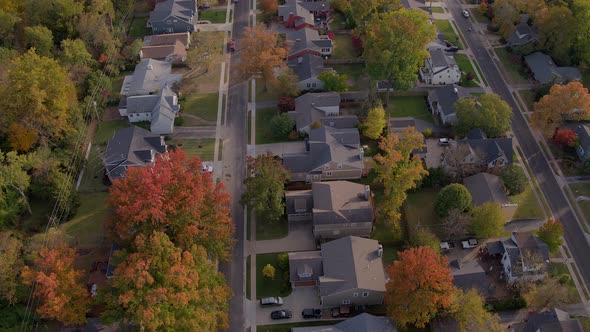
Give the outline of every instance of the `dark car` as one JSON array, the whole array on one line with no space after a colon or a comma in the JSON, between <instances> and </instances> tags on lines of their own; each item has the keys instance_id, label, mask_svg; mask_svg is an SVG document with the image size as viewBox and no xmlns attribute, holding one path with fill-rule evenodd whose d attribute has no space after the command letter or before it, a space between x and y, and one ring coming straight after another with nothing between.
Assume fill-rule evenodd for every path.
<instances>
[{"instance_id":1,"label":"dark car","mask_svg":"<svg viewBox=\"0 0 590 332\"><path fill-rule=\"evenodd\" d=\"M317 309L307 308L302 311L302 314L303 318L307 319L316 318L321 318L322 316L322 311L321 309Z\"/></svg>"},{"instance_id":2,"label":"dark car","mask_svg":"<svg viewBox=\"0 0 590 332\"><path fill-rule=\"evenodd\" d=\"M228 42L228 47L229 51L234 52L236 49L236 43L234 39L231 39L229 43Z\"/></svg>"},{"instance_id":3,"label":"dark car","mask_svg":"<svg viewBox=\"0 0 590 332\"><path fill-rule=\"evenodd\" d=\"M448 52L456 52L460 49L456 46L452 46L447 48L443 51Z\"/></svg>"},{"instance_id":4,"label":"dark car","mask_svg":"<svg viewBox=\"0 0 590 332\"><path fill-rule=\"evenodd\" d=\"M288 310L279 310L275 311L272 311L271 314L271 319L287 319L292 317L292 312Z\"/></svg>"}]
</instances>

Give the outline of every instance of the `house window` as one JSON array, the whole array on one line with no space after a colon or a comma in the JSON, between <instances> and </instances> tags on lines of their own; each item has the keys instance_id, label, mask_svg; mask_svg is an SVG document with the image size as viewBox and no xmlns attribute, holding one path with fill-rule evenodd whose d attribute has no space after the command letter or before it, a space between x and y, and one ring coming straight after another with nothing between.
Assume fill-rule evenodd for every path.
<instances>
[{"instance_id":1,"label":"house window","mask_svg":"<svg viewBox=\"0 0 590 332\"><path fill-rule=\"evenodd\" d=\"M369 296L369 292L363 292L362 296L364 297L368 297Z\"/></svg>"},{"instance_id":2,"label":"house window","mask_svg":"<svg viewBox=\"0 0 590 332\"><path fill-rule=\"evenodd\" d=\"M309 83L307 83L307 88L310 88L311 86L311 84Z\"/></svg>"},{"instance_id":3,"label":"house window","mask_svg":"<svg viewBox=\"0 0 590 332\"><path fill-rule=\"evenodd\" d=\"M342 164L337 164L337 168L340 169L342 168Z\"/></svg>"},{"instance_id":4,"label":"house window","mask_svg":"<svg viewBox=\"0 0 590 332\"><path fill-rule=\"evenodd\" d=\"M301 273L297 275L300 277L298 278L307 278L311 277L312 274L310 273Z\"/></svg>"},{"instance_id":5,"label":"house window","mask_svg":"<svg viewBox=\"0 0 590 332\"><path fill-rule=\"evenodd\" d=\"M174 19L173 21L174 23L178 22L178 20Z\"/></svg>"},{"instance_id":6,"label":"house window","mask_svg":"<svg viewBox=\"0 0 590 332\"><path fill-rule=\"evenodd\" d=\"M169 26L172 22L170 20L167 20L166 22Z\"/></svg>"},{"instance_id":7,"label":"house window","mask_svg":"<svg viewBox=\"0 0 590 332\"><path fill-rule=\"evenodd\" d=\"M316 83L312 83L312 87L316 88L314 87L316 87Z\"/></svg>"},{"instance_id":8,"label":"house window","mask_svg":"<svg viewBox=\"0 0 590 332\"><path fill-rule=\"evenodd\" d=\"M343 300L342 303L344 305L350 304L352 302L349 300Z\"/></svg>"},{"instance_id":9,"label":"house window","mask_svg":"<svg viewBox=\"0 0 590 332\"><path fill-rule=\"evenodd\" d=\"M332 176L333 174L333 172L331 171L329 171L327 172L326 173L327 176Z\"/></svg>"},{"instance_id":10,"label":"house window","mask_svg":"<svg viewBox=\"0 0 590 332\"><path fill-rule=\"evenodd\" d=\"M359 293L358 292L354 292L353 295L353 297L358 297Z\"/></svg>"},{"instance_id":11,"label":"house window","mask_svg":"<svg viewBox=\"0 0 590 332\"><path fill-rule=\"evenodd\" d=\"M131 114L128 115L131 117L133 117L135 115L131 113Z\"/></svg>"},{"instance_id":12,"label":"house window","mask_svg":"<svg viewBox=\"0 0 590 332\"><path fill-rule=\"evenodd\" d=\"M313 179L315 180L319 179L319 176L317 175L313 175Z\"/></svg>"}]
</instances>

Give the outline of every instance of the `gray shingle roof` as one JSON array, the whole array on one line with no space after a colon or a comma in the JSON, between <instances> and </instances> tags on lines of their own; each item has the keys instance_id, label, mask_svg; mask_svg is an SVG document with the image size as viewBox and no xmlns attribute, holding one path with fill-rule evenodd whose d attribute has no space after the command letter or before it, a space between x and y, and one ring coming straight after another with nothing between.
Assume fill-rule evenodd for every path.
<instances>
[{"instance_id":1,"label":"gray shingle roof","mask_svg":"<svg viewBox=\"0 0 590 332\"><path fill-rule=\"evenodd\" d=\"M512 268L512 275L517 276L522 275L522 269L515 269L515 266L521 266L523 261L525 266L530 266L541 263L541 264L548 265L549 257L549 253L547 245L530 232L513 232L512 237L501 242L510 259ZM531 260L535 260L535 262L526 262ZM527 253L524 256L523 253Z\"/></svg>"},{"instance_id":2,"label":"gray shingle roof","mask_svg":"<svg viewBox=\"0 0 590 332\"><path fill-rule=\"evenodd\" d=\"M503 186L499 177L488 173L479 173L465 178L463 182L465 186L471 194L472 198L472 205L479 206L485 203L492 202L501 204L506 204L510 203L504 191Z\"/></svg>"},{"instance_id":3,"label":"gray shingle roof","mask_svg":"<svg viewBox=\"0 0 590 332\"><path fill-rule=\"evenodd\" d=\"M471 152L475 154L478 158L486 163L489 163L497 159L499 156L504 155L507 159L508 163L511 163L513 154L512 138L496 138L492 139L467 139L458 141L458 144L467 144Z\"/></svg>"},{"instance_id":4,"label":"gray shingle roof","mask_svg":"<svg viewBox=\"0 0 590 332\"><path fill-rule=\"evenodd\" d=\"M455 84L450 84L442 87L435 88L429 92L431 102L437 101L440 105L444 114L447 115L455 114L456 110L453 104L461 98L466 97L472 97L467 91L466 89L462 87Z\"/></svg>"},{"instance_id":5,"label":"gray shingle roof","mask_svg":"<svg viewBox=\"0 0 590 332\"><path fill-rule=\"evenodd\" d=\"M525 22L521 22L523 23L518 24L516 28L510 36L509 35L508 44L513 47L520 46L524 45L535 40L536 36L536 33L533 28Z\"/></svg>"},{"instance_id":6,"label":"gray shingle roof","mask_svg":"<svg viewBox=\"0 0 590 332\"><path fill-rule=\"evenodd\" d=\"M313 208L313 198L311 190L297 190L293 191L289 191L285 193L286 213L288 215L298 213L311 213Z\"/></svg>"},{"instance_id":7,"label":"gray shingle roof","mask_svg":"<svg viewBox=\"0 0 590 332\"><path fill-rule=\"evenodd\" d=\"M187 48L189 47L190 43L190 35L187 31L182 33L163 34L146 36L144 38L144 46L152 46L171 45L175 45L178 40Z\"/></svg>"},{"instance_id":8,"label":"gray shingle roof","mask_svg":"<svg viewBox=\"0 0 590 332\"><path fill-rule=\"evenodd\" d=\"M577 68L571 67L558 67L549 56L540 52L536 52L524 57L526 63L532 72L535 79L536 80L541 83L548 83L568 81L581 79L581 73Z\"/></svg>"},{"instance_id":9,"label":"gray shingle roof","mask_svg":"<svg viewBox=\"0 0 590 332\"><path fill-rule=\"evenodd\" d=\"M590 147L590 128L586 125L580 125L576 127L576 133L579 139L580 144L585 151L589 145Z\"/></svg>"},{"instance_id":10,"label":"gray shingle roof","mask_svg":"<svg viewBox=\"0 0 590 332\"><path fill-rule=\"evenodd\" d=\"M576 319L572 319L567 312L555 308L542 313L534 313L529 316L525 322L517 323L511 325L513 332L535 332L539 331L544 332L580 332L584 331L580 321Z\"/></svg>"},{"instance_id":11,"label":"gray shingle roof","mask_svg":"<svg viewBox=\"0 0 590 332\"><path fill-rule=\"evenodd\" d=\"M298 24L304 23L304 22L314 26L314 20L313 15L308 9L304 7L300 1L296 0L287 0L285 4L278 6L278 16L282 16L284 20L287 20L291 14L302 18Z\"/></svg>"},{"instance_id":12,"label":"gray shingle roof","mask_svg":"<svg viewBox=\"0 0 590 332\"><path fill-rule=\"evenodd\" d=\"M299 81L303 81L311 78L315 78L325 70L323 62L323 59L319 56L308 54L304 54L304 55L288 61L288 67L292 69L299 79Z\"/></svg>"},{"instance_id":13,"label":"gray shingle roof","mask_svg":"<svg viewBox=\"0 0 590 332\"><path fill-rule=\"evenodd\" d=\"M332 47L332 41L326 36L320 36L317 30L309 27L305 27L298 30L291 30L287 33L286 38L290 42L291 46L288 53L290 55L301 51L306 49L310 49L319 52L321 51L320 48Z\"/></svg>"},{"instance_id":14,"label":"gray shingle roof","mask_svg":"<svg viewBox=\"0 0 590 332\"><path fill-rule=\"evenodd\" d=\"M299 327L292 328L290 332L398 332L397 328L394 322L390 319L386 317L378 317L367 313L363 313L354 317L353 317L331 326L321 326Z\"/></svg>"},{"instance_id":15,"label":"gray shingle roof","mask_svg":"<svg viewBox=\"0 0 590 332\"><path fill-rule=\"evenodd\" d=\"M169 0L157 3L154 9L150 14L150 22L158 22L166 19L167 17L172 16L188 21L190 21L191 17L196 13L196 1L190 0Z\"/></svg>"},{"instance_id":16,"label":"gray shingle roof","mask_svg":"<svg viewBox=\"0 0 590 332\"><path fill-rule=\"evenodd\" d=\"M453 276L453 281L454 285L467 291L473 288L479 291L480 294L485 297L489 294L488 285L485 272L477 260L474 259L463 262L456 260L450 261L449 267Z\"/></svg>"},{"instance_id":17,"label":"gray shingle roof","mask_svg":"<svg viewBox=\"0 0 590 332\"><path fill-rule=\"evenodd\" d=\"M323 265L324 275L320 278L320 294L323 296L344 291L358 288L376 291L385 291L385 273L382 258L377 255L379 245L378 241L359 237L349 236L321 244L321 254L323 258Z\"/></svg>"},{"instance_id":18,"label":"gray shingle roof","mask_svg":"<svg viewBox=\"0 0 590 332\"><path fill-rule=\"evenodd\" d=\"M135 126L132 126L127 128L116 130L112 139L108 142L105 154L104 164L107 175L111 181L124 177L128 167L142 166L155 160L157 155L167 151L167 147L163 139L160 135L153 134L146 130Z\"/></svg>"},{"instance_id":19,"label":"gray shingle roof","mask_svg":"<svg viewBox=\"0 0 590 332\"><path fill-rule=\"evenodd\" d=\"M373 220L373 210L371 201L364 196L368 186L347 181L330 181L328 182L315 182L312 184L313 204L313 211L314 215L320 213L327 213L331 216L319 219L314 218L314 224L318 222L327 223L352 223L369 222ZM370 189L368 193L370 196Z\"/></svg>"},{"instance_id":20,"label":"gray shingle roof","mask_svg":"<svg viewBox=\"0 0 590 332\"><path fill-rule=\"evenodd\" d=\"M449 56L445 54L443 50L439 48L437 48L429 51L433 66L436 67L449 67L457 64L456 63L455 60Z\"/></svg>"},{"instance_id":21,"label":"gray shingle roof","mask_svg":"<svg viewBox=\"0 0 590 332\"><path fill-rule=\"evenodd\" d=\"M319 276L323 274L322 261L321 251L305 251L303 252L294 252L288 253L289 261L290 282L304 280L317 280ZM299 278L298 274L302 273L312 273L311 277L304 279Z\"/></svg>"},{"instance_id":22,"label":"gray shingle roof","mask_svg":"<svg viewBox=\"0 0 590 332\"><path fill-rule=\"evenodd\" d=\"M164 86L160 93L157 95L133 96L127 98L127 114L151 112L151 124L152 132L159 134L170 134L172 131L174 120L179 109L179 106L177 102L176 95L168 86Z\"/></svg>"},{"instance_id":23,"label":"gray shingle roof","mask_svg":"<svg viewBox=\"0 0 590 332\"><path fill-rule=\"evenodd\" d=\"M171 74L172 65L168 62L151 59L144 59L136 66L133 75L126 76L121 91L121 95L133 96L138 95L147 95L161 89L166 85L172 86L174 83L179 82L182 78L182 74Z\"/></svg>"},{"instance_id":24,"label":"gray shingle roof","mask_svg":"<svg viewBox=\"0 0 590 332\"><path fill-rule=\"evenodd\" d=\"M314 121L319 121L330 114L339 114L339 108L341 99L339 93L335 92L325 92L321 93L307 93L295 99L295 109L294 113L297 127L300 130L311 125Z\"/></svg>"}]
</instances>

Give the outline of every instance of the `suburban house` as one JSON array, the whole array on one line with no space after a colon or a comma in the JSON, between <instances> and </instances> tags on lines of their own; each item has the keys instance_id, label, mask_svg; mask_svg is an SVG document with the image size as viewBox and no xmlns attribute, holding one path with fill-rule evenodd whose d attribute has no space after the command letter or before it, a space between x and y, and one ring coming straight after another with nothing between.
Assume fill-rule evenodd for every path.
<instances>
[{"instance_id":1,"label":"suburban house","mask_svg":"<svg viewBox=\"0 0 590 332\"><path fill-rule=\"evenodd\" d=\"M319 289L320 301L323 308L332 308L344 306L378 305L383 303L386 281L384 268L382 260L383 250L381 245L375 240L352 236L347 236L330 242L322 243L320 251L308 252L299 252L289 253L289 259L290 279L292 287L313 286L317 285ZM321 261L321 268L318 266Z\"/></svg>"},{"instance_id":2,"label":"suburban house","mask_svg":"<svg viewBox=\"0 0 590 332\"><path fill-rule=\"evenodd\" d=\"M174 45L178 41L182 43L186 49L189 49L191 40L190 37L190 33L186 32L181 33L163 34L157 35L153 35L145 36L143 42L144 40L143 46L155 46L170 45Z\"/></svg>"},{"instance_id":3,"label":"suburban house","mask_svg":"<svg viewBox=\"0 0 590 332\"><path fill-rule=\"evenodd\" d=\"M570 81L581 81L582 76L578 68L572 67L559 67L555 64L550 56L540 52L536 52L524 57L525 62L530 70L535 80L542 84L566 83Z\"/></svg>"},{"instance_id":4,"label":"suburban house","mask_svg":"<svg viewBox=\"0 0 590 332\"><path fill-rule=\"evenodd\" d=\"M174 64L178 64L183 63L186 59L187 55L187 51L184 45L180 41L176 41L174 45L145 46L140 49L139 54L140 59L152 59L169 62Z\"/></svg>"},{"instance_id":5,"label":"suburban house","mask_svg":"<svg viewBox=\"0 0 590 332\"><path fill-rule=\"evenodd\" d=\"M533 312L522 323L511 324L508 330L510 332L521 332L538 331L545 332L543 331L568 332L580 332L584 331L580 321L577 319L571 318L568 312L555 308L541 313Z\"/></svg>"},{"instance_id":6,"label":"suburban house","mask_svg":"<svg viewBox=\"0 0 590 332\"><path fill-rule=\"evenodd\" d=\"M177 96L166 84L159 93L153 95L131 96L125 99L125 102L121 102L119 106L119 112L121 116L127 116L130 123L145 121L150 122L150 129L153 134L172 134L174 126L174 120L177 115L180 108Z\"/></svg>"},{"instance_id":7,"label":"suburban house","mask_svg":"<svg viewBox=\"0 0 590 332\"><path fill-rule=\"evenodd\" d=\"M323 82L316 77L321 74L325 70L333 70L324 68L324 63L322 57L310 54L303 54L303 55L295 58L287 62L289 68L291 68L298 78L298 86L301 91L314 90L319 90L323 89Z\"/></svg>"},{"instance_id":8,"label":"suburban house","mask_svg":"<svg viewBox=\"0 0 590 332\"><path fill-rule=\"evenodd\" d=\"M419 132L424 132L428 128L432 128L432 124L422 120L411 117L402 117L398 118L390 118L389 120L388 129L391 134L398 136L398 138L403 138L402 132L410 127L414 128ZM425 139L424 140L424 146L423 148L412 151L412 155L417 155L422 159L426 158L427 150Z\"/></svg>"},{"instance_id":9,"label":"suburban house","mask_svg":"<svg viewBox=\"0 0 590 332\"><path fill-rule=\"evenodd\" d=\"M152 28L152 32L154 35L175 33L192 32L196 31L197 16L198 14L195 0L167 0L165 1L156 3L154 10L150 14L147 22L147 26Z\"/></svg>"},{"instance_id":10,"label":"suburban house","mask_svg":"<svg viewBox=\"0 0 590 332\"><path fill-rule=\"evenodd\" d=\"M336 180L357 179L361 178L364 167L364 152L360 145L359 131L355 128L345 129L338 129L326 126L321 127L309 130L309 137L305 143L307 150L303 153L285 153L283 156L283 164L290 173L290 180L294 182L299 181L312 182L326 180Z\"/></svg>"},{"instance_id":11,"label":"suburban house","mask_svg":"<svg viewBox=\"0 0 590 332\"><path fill-rule=\"evenodd\" d=\"M295 99L295 111L289 112L289 115L295 120L297 130L308 133L312 124L315 123L339 129L344 128L355 128L358 123L358 119L356 115L340 115L340 109L341 97L339 93L335 92L324 92L320 93L307 93Z\"/></svg>"},{"instance_id":12,"label":"suburban house","mask_svg":"<svg viewBox=\"0 0 590 332\"><path fill-rule=\"evenodd\" d=\"M289 42L289 46L287 58L289 61L305 54L309 54L317 56L327 57L332 55L333 47L332 40L326 35L319 35L318 31L312 28L306 27L301 29L289 31L286 36L286 37Z\"/></svg>"},{"instance_id":13,"label":"suburban house","mask_svg":"<svg viewBox=\"0 0 590 332\"><path fill-rule=\"evenodd\" d=\"M442 164L448 172L458 173L462 176L472 175L477 173L496 170L512 163L513 155L514 152L512 142L512 138L487 138L481 130L476 129L469 132L464 140L454 141L444 153L442 157Z\"/></svg>"},{"instance_id":14,"label":"suburban house","mask_svg":"<svg viewBox=\"0 0 590 332\"><path fill-rule=\"evenodd\" d=\"M426 58L425 66L421 68L419 72L421 80L427 84L438 85L442 85L459 83L461 80L461 71L453 58L445 53L441 48L437 48L429 50L430 56Z\"/></svg>"},{"instance_id":15,"label":"suburban house","mask_svg":"<svg viewBox=\"0 0 590 332\"><path fill-rule=\"evenodd\" d=\"M485 298L489 296L491 283L487 279L485 271L476 259L471 259L464 262L456 259L451 261L449 265L453 278L453 284L457 287L465 291L468 291L475 288L479 293L479 294Z\"/></svg>"},{"instance_id":16,"label":"suburban house","mask_svg":"<svg viewBox=\"0 0 590 332\"><path fill-rule=\"evenodd\" d=\"M328 182L312 182L312 190L290 191L285 194L286 206L286 214L289 221L313 221L313 233L316 239L320 240L340 238L346 236L352 236L369 237L371 233L375 216L373 200L369 186L346 181L330 181Z\"/></svg>"},{"instance_id":17,"label":"suburban house","mask_svg":"<svg viewBox=\"0 0 590 332\"><path fill-rule=\"evenodd\" d=\"M151 59L144 59L136 66L133 75L125 76L120 93L121 96L135 96L152 94L160 90L166 85L171 86L178 82L182 79L182 74L172 74L172 63Z\"/></svg>"},{"instance_id":18,"label":"suburban house","mask_svg":"<svg viewBox=\"0 0 590 332\"><path fill-rule=\"evenodd\" d=\"M394 322L389 318L381 316L376 316L366 313L361 314L340 322L331 326L327 326L325 325L321 326L295 327L291 328L291 332L397 332L398 330Z\"/></svg>"},{"instance_id":19,"label":"suburban house","mask_svg":"<svg viewBox=\"0 0 590 332\"><path fill-rule=\"evenodd\" d=\"M470 193L472 198L472 205L479 206L489 202L498 203L501 207L502 212L507 221L511 220L519 205L511 203L506 194L502 183L499 177L489 173L483 172L467 177L463 181L463 183Z\"/></svg>"},{"instance_id":20,"label":"suburban house","mask_svg":"<svg viewBox=\"0 0 590 332\"><path fill-rule=\"evenodd\" d=\"M429 109L434 116L439 119L442 125L454 125L457 121L456 110L453 104L461 98L468 98L472 97L465 88L462 87L455 84L449 84L447 85L430 90L428 94L428 105Z\"/></svg>"},{"instance_id":21,"label":"suburban house","mask_svg":"<svg viewBox=\"0 0 590 332\"><path fill-rule=\"evenodd\" d=\"M575 131L578 139L579 143L576 147L576 151L579 158L584 161L587 160L590 153L590 127L584 124L576 127Z\"/></svg>"},{"instance_id":22,"label":"suburban house","mask_svg":"<svg viewBox=\"0 0 590 332\"><path fill-rule=\"evenodd\" d=\"M302 29L300 28L308 27L312 28L315 27L315 18L319 19L321 17L325 18L327 15L330 8L330 5L328 1L298 0L287 0L284 5L278 6L278 16L287 28Z\"/></svg>"},{"instance_id":23,"label":"suburban house","mask_svg":"<svg viewBox=\"0 0 590 332\"><path fill-rule=\"evenodd\" d=\"M501 263L503 266L504 278L510 283L520 280L534 281L541 280L545 277L549 264L549 253L547 245L530 232L513 232L511 238L499 241L492 242L487 244L487 250L490 255L497 255L501 256Z\"/></svg>"},{"instance_id":24,"label":"suburban house","mask_svg":"<svg viewBox=\"0 0 590 332\"><path fill-rule=\"evenodd\" d=\"M124 177L128 168L142 166L155 161L158 155L167 152L167 147L162 136L155 134L136 126L132 126L127 128L117 130L113 135L113 138L108 142L103 161L106 175L111 183L115 180Z\"/></svg>"},{"instance_id":25,"label":"suburban house","mask_svg":"<svg viewBox=\"0 0 590 332\"><path fill-rule=\"evenodd\" d=\"M515 29L510 35L507 41L508 46L514 49L523 46L537 42L537 37L535 29L528 24L529 15L523 14L521 17L521 22L517 25Z\"/></svg>"}]
</instances>

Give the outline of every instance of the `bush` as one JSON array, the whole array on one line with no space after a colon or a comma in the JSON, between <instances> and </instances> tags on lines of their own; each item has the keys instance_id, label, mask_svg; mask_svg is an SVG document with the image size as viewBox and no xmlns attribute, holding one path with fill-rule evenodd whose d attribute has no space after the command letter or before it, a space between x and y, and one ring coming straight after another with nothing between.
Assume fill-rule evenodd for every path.
<instances>
[{"instance_id":1,"label":"bush","mask_svg":"<svg viewBox=\"0 0 590 332\"><path fill-rule=\"evenodd\" d=\"M467 81L471 81L475 78L474 77L473 73L469 72L466 75L466 79Z\"/></svg>"},{"instance_id":2,"label":"bush","mask_svg":"<svg viewBox=\"0 0 590 332\"><path fill-rule=\"evenodd\" d=\"M184 124L184 118L182 117L175 117L174 121L174 125L177 126L183 126Z\"/></svg>"},{"instance_id":3,"label":"bush","mask_svg":"<svg viewBox=\"0 0 590 332\"><path fill-rule=\"evenodd\" d=\"M501 311L516 310L521 309L526 307L526 302L521 296L508 300L492 302L485 306L488 311L498 312Z\"/></svg>"},{"instance_id":4,"label":"bush","mask_svg":"<svg viewBox=\"0 0 590 332\"><path fill-rule=\"evenodd\" d=\"M280 271L289 271L289 260L288 253L284 252L279 254L278 255L278 264L277 264Z\"/></svg>"},{"instance_id":5,"label":"bush","mask_svg":"<svg viewBox=\"0 0 590 332\"><path fill-rule=\"evenodd\" d=\"M279 101L277 107L280 112L285 112L283 113L294 111L295 109L295 102L293 97L287 96L283 96L279 98Z\"/></svg>"},{"instance_id":6,"label":"bush","mask_svg":"<svg viewBox=\"0 0 590 332\"><path fill-rule=\"evenodd\" d=\"M569 129L557 129L554 134L553 137L553 142L557 145L563 148L569 147L573 147L576 145L577 141L577 136L574 130L567 128Z\"/></svg>"},{"instance_id":7,"label":"bush","mask_svg":"<svg viewBox=\"0 0 590 332\"><path fill-rule=\"evenodd\" d=\"M271 119L270 128L273 136L280 139L288 137L289 133L293 131L295 123L293 119L286 113L280 113L276 115Z\"/></svg>"},{"instance_id":8,"label":"bush","mask_svg":"<svg viewBox=\"0 0 590 332\"><path fill-rule=\"evenodd\" d=\"M288 135L288 139L292 141L298 140L299 138L299 133L296 131L291 131Z\"/></svg>"},{"instance_id":9,"label":"bush","mask_svg":"<svg viewBox=\"0 0 590 332\"><path fill-rule=\"evenodd\" d=\"M439 167L435 168L428 168L428 175L422 179L421 185L427 187L441 187L449 184L451 180L450 176L446 173L443 167Z\"/></svg>"},{"instance_id":10,"label":"bush","mask_svg":"<svg viewBox=\"0 0 590 332\"><path fill-rule=\"evenodd\" d=\"M572 280L571 276L568 274L561 274L558 280L560 284L564 285L568 283Z\"/></svg>"},{"instance_id":11,"label":"bush","mask_svg":"<svg viewBox=\"0 0 590 332\"><path fill-rule=\"evenodd\" d=\"M443 188L438 194L435 201L435 211L438 217L441 218L447 217L448 211L455 209L460 211L464 211L470 206L472 198L469 192L466 187L461 184L455 183L456 184L451 184Z\"/></svg>"},{"instance_id":12,"label":"bush","mask_svg":"<svg viewBox=\"0 0 590 332\"><path fill-rule=\"evenodd\" d=\"M430 138L432 136L433 132L431 128L427 128L423 131L422 135L423 134L425 138Z\"/></svg>"},{"instance_id":13,"label":"bush","mask_svg":"<svg viewBox=\"0 0 590 332\"><path fill-rule=\"evenodd\" d=\"M517 165L513 164L504 168L500 173L500 178L509 195L517 195L523 192L526 188L528 180L522 168Z\"/></svg>"}]
</instances>

